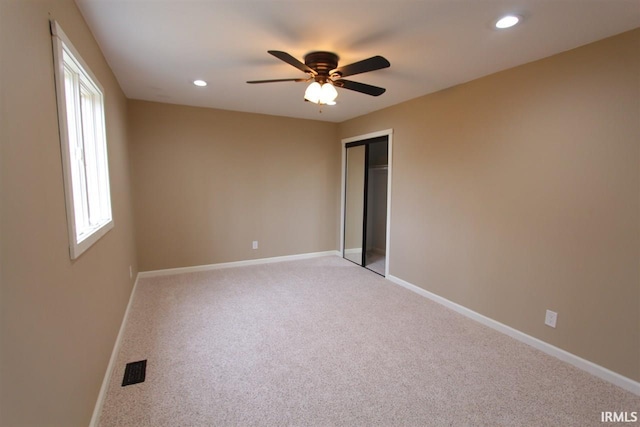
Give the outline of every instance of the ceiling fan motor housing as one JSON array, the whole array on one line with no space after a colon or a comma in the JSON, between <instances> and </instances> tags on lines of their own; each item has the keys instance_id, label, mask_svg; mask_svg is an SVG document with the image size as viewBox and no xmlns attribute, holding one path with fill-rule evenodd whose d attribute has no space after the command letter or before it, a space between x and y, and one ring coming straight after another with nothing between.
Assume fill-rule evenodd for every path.
<instances>
[{"instance_id":1,"label":"ceiling fan motor housing","mask_svg":"<svg viewBox=\"0 0 640 427\"><path fill-rule=\"evenodd\" d=\"M316 81L319 81L323 83L327 81L330 76L330 71L337 69L339 58L335 53L322 51L318 51L316 52L312 52L304 56L305 64L317 72Z\"/></svg>"}]
</instances>

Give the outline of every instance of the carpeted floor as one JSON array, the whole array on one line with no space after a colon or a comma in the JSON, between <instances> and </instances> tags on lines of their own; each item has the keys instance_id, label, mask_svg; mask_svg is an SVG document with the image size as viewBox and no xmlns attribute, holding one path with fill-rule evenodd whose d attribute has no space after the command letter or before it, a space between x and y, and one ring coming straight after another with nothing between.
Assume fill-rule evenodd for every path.
<instances>
[{"instance_id":1,"label":"carpeted floor","mask_svg":"<svg viewBox=\"0 0 640 427\"><path fill-rule=\"evenodd\" d=\"M100 426L575 426L600 426L601 411L640 411L640 398L515 340L479 324L388 281L378 275L338 257L320 258L151 278L140 279L100 419ZM125 363L147 359L146 382L121 388Z\"/></svg>"}]
</instances>

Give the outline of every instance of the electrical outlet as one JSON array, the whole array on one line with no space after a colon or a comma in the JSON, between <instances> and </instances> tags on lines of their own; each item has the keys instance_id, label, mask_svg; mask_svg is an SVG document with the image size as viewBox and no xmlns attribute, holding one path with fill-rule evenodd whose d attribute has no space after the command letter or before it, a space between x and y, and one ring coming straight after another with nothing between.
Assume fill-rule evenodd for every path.
<instances>
[{"instance_id":1,"label":"electrical outlet","mask_svg":"<svg viewBox=\"0 0 640 427\"><path fill-rule=\"evenodd\" d=\"M252 249L258 249L258 241L253 241L252 245Z\"/></svg>"},{"instance_id":2,"label":"electrical outlet","mask_svg":"<svg viewBox=\"0 0 640 427\"><path fill-rule=\"evenodd\" d=\"M545 320L545 324L550 327L555 328L556 326L557 318L558 314L557 313L550 310L546 310Z\"/></svg>"},{"instance_id":3,"label":"electrical outlet","mask_svg":"<svg viewBox=\"0 0 640 427\"><path fill-rule=\"evenodd\" d=\"M130 278L133 278L133 270L131 264L129 268Z\"/></svg>"}]
</instances>

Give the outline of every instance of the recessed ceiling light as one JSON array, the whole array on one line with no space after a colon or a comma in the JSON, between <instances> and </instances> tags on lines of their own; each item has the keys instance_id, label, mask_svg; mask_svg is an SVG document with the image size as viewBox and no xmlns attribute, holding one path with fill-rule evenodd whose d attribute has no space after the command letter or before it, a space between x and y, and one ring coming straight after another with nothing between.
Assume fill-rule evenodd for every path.
<instances>
[{"instance_id":1,"label":"recessed ceiling light","mask_svg":"<svg viewBox=\"0 0 640 427\"><path fill-rule=\"evenodd\" d=\"M195 85L201 87L207 86L207 82L203 80L194 80L193 83Z\"/></svg>"},{"instance_id":2,"label":"recessed ceiling light","mask_svg":"<svg viewBox=\"0 0 640 427\"><path fill-rule=\"evenodd\" d=\"M520 17L519 17L515 15L508 15L501 18L496 22L495 27L499 29L503 29L512 27L516 25L520 20Z\"/></svg>"}]
</instances>

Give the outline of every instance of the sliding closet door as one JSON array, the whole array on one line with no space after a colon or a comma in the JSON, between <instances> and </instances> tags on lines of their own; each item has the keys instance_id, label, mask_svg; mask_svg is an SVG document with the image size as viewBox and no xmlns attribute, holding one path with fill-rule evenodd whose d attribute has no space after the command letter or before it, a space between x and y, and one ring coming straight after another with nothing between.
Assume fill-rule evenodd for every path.
<instances>
[{"instance_id":1,"label":"sliding closet door","mask_svg":"<svg viewBox=\"0 0 640 427\"><path fill-rule=\"evenodd\" d=\"M381 275L385 275L386 260L387 224L387 196L389 147L388 136L384 136L346 144L345 181L344 252L344 258L369 269Z\"/></svg>"},{"instance_id":2,"label":"sliding closet door","mask_svg":"<svg viewBox=\"0 0 640 427\"><path fill-rule=\"evenodd\" d=\"M365 187L366 145L359 145L361 146L350 147L346 150L345 215L344 246L344 258L363 266L363 230L365 203Z\"/></svg>"}]
</instances>

